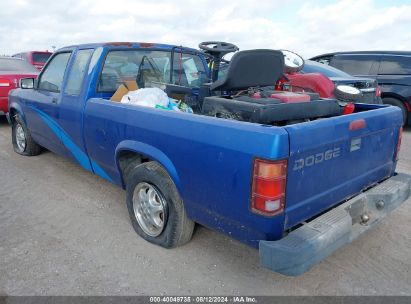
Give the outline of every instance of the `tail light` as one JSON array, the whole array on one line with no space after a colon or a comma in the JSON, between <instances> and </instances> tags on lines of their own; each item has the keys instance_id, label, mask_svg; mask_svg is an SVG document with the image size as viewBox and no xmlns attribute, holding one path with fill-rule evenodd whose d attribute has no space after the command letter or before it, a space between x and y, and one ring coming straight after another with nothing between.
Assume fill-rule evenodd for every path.
<instances>
[{"instance_id":1,"label":"tail light","mask_svg":"<svg viewBox=\"0 0 411 304\"><path fill-rule=\"evenodd\" d=\"M395 160L397 161L399 159L399 155L401 146L402 138L403 128L402 126L399 130L399 134L398 138L397 147Z\"/></svg>"},{"instance_id":2,"label":"tail light","mask_svg":"<svg viewBox=\"0 0 411 304\"><path fill-rule=\"evenodd\" d=\"M348 115L354 113L355 109L355 107L354 103L348 103L345 107L344 105L343 114L344 115Z\"/></svg>"},{"instance_id":3,"label":"tail light","mask_svg":"<svg viewBox=\"0 0 411 304\"><path fill-rule=\"evenodd\" d=\"M377 86L376 89L376 97L381 97L381 90L379 86Z\"/></svg>"},{"instance_id":4,"label":"tail light","mask_svg":"<svg viewBox=\"0 0 411 304\"><path fill-rule=\"evenodd\" d=\"M285 196L287 172L287 160L275 161L269 161L257 159L254 161L251 200L251 208L252 212L268 216L273 216L283 212L285 204Z\"/></svg>"},{"instance_id":5,"label":"tail light","mask_svg":"<svg viewBox=\"0 0 411 304\"><path fill-rule=\"evenodd\" d=\"M0 87L9 87L11 84L9 80L7 79L1 79L0 77Z\"/></svg>"},{"instance_id":6,"label":"tail light","mask_svg":"<svg viewBox=\"0 0 411 304\"><path fill-rule=\"evenodd\" d=\"M290 88L290 84L289 80L284 77L283 76L280 80L279 79L275 85L275 90L278 91L288 91Z\"/></svg>"}]
</instances>

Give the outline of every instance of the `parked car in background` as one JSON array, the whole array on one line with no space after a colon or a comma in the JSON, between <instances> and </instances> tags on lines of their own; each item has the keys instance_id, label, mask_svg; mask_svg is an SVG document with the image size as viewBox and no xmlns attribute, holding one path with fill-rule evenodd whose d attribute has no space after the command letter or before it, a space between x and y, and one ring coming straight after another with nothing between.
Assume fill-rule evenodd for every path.
<instances>
[{"instance_id":1,"label":"parked car in background","mask_svg":"<svg viewBox=\"0 0 411 304\"><path fill-rule=\"evenodd\" d=\"M397 106L401 108L405 122L411 123L411 52L393 51L361 51L359 52L340 52L321 55L311 58L312 60L329 65L344 71L354 76L367 76L376 78L381 88L381 95L383 103Z\"/></svg>"},{"instance_id":2,"label":"parked car in background","mask_svg":"<svg viewBox=\"0 0 411 304\"><path fill-rule=\"evenodd\" d=\"M41 71L45 64L52 54L51 52L45 51L32 51L28 52L25 52L16 54L11 57L15 57L23 59L27 61L36 68Z\"/></svg>"},{"instance_id":3,"label":"parked car in background","mask_svg":"<svg viewBox=\"0 0 411 304\"><path fill-rule=\"evenodd\" d=\"M0 57L0 112L7 113L8 111L8 95L10 90L14 89L19 87L20 79L24 78L28 78L37 77L39 71L31 65L25 61L21 59L9 57Z\"/></svg>"},{"instance_id":4,"label":"parked car in background","mask_svg":"<svg viewBox=\"0 0 411 304\"><path fill-rule=\"evenodd\" d=\"M381 104L381 91L376 80L372 78L358 77L354 77L345 72L335 68L310 60L305 60L304 66L300 74L294 77L300 77L302 81L309 76L309 74L315 73L319 73L329 78L333 82L335 86L342 85L347 85L352 86L360 90L362 94L360 102L364 103ZM332 97L330 96L323 96L319 95L322 97ZM293 76L288 75L289 78Z\"/></svg>"},{"instance_id":5,"label":"parked car in background","mask_svg":"<svg viewBox=\"0 0 411 304\"><path fill-rule=\"evenodd\" d=\"M277 82L275 88L278 90L298 92L309 92L318 93L321 98L335 98L335 88L340 85L351 86L356 88L360 91L352 101L360 103L382 104L381 95L381 91L376 80L372 78L358 77L354 77L338 69L310 60L305 60L301 59L304 62L302 70L298 70L290 71L286 69L284 77ZM220 65L219 78L223 77L228 69L229 65L229 61L225 61Z\"/></svg>"}]
</instances>

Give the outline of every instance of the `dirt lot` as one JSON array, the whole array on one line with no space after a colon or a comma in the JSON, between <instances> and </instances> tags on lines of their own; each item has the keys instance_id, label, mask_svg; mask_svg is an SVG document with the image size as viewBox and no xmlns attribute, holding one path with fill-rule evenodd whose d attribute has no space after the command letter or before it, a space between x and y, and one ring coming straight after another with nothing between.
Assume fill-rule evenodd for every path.
<instances>
[{"instance_id":1,"label":"dirt lot","mask_svg":"<svg viewBox=\"0 0 411 304\"><path fill-rule=\"evenodd\" d=\"M0 294L17 295L152 295L167 294L172 295L209 294L287 295L411 295L411 199L373 230L353 243L339 250L309 272L297 278L292 278L279 275L260 267L257 251L227 237L202 227L198 227L192 241L187 245L177 249L167 250L154 246L137 237L130 224L124 201L126 196L122 190L52 153L46 152L37 157L23 157L13 153L10 137L10 129L4 118L0 118ZM399 171L411 173L411 131L408 127L404 134Z\"/></svg>"}]
</instances>

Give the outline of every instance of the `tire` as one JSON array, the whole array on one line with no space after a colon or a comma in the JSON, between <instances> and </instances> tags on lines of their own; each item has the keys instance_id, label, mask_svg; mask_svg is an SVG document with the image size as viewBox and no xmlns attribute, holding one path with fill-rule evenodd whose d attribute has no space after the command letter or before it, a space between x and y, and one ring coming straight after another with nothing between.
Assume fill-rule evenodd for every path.
<instances>
[{"instance_id":1,"label":"tire","mask_svg":"<svg viewBox=\"0 0 411 304\"><path fill-rule=\"evenodd\" d=\"M157 162L151 161L139 165L132 169L129 174L126 186L127 195L126 200L127 207L133 228L139 236L152 243L165 248L171 248L180 246L190 241L193 233L195 223L188 218L181 198L179 195L175 185L164 168Z\"/></svg>"},{"instance_id":2,"label":"tire","mask_svg":"<svg viewBox=\"0 0 411 304\"><path fill-rule=\"evenodd\" d=\"M35 142L31 136L30 132L19 115L17 114L14 118L12 122L12 142L14 151L19 154L26 156L35 156L41 154L41 147Z\"/></svg>"},{"instance_id":3,"label":"tire","mask_svg":"<svg viewBox=\"0 0 411 304\"><path fill-rule=\"evenodd\" d=\"M407 110L405 106L402 101L399 100L394 98L390 98L386 97L388 98L383 98L382 100L384 104L388 104L399 107L401 109L403 116L403 125L405 125L407 121L407 117L408 115Z\"/></svg>"}]
</instances>

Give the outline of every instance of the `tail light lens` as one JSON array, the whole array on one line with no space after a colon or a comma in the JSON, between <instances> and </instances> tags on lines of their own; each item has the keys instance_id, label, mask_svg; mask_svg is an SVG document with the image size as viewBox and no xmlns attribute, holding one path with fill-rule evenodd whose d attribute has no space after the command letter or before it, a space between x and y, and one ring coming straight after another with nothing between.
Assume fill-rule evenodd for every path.
<instances>
[{"instance_id":1,"label":"tail light lens","mask_svg":"<svg viewBox=\"0 0 411 304\"><path fill-rule=\"evenodd\" d=\"M283 76L280 80L279 79L275 85L275 90L278 91L289 91L290 89L290 84L289 80L284 77Z\"/></svg>"},{"instance_id":2,"label":"tail light lens","mask_svg":"<svg viewBox=\"0 0 411 304\"><path fill-rule=\"evenodd\" d=\"M9 80L7 79L1 79L0 77L0 87L9 87L11 84Z\"/></svg>"},{"instance_id":3,"label":"tail light lens","mask_svg":"<svg viewBox=\"0 0 411 304\"><path fill-rule=\"evenodd\" d=\"M381 90L379 86L377 86L376 89L376 97L381 97Z\"/></svg>"},{"instance_id":4,"label":"tail light lens","mask_svg":"<svg viewBox=\"0 0 411 304\"><path fill-rule=\"evenodd\" d=\"M401 127L399 131L399 133L397 145L396 155L395 160L397 161L399 159L399 155L401 146L402 139L403 127Z\"/></svg>"},{"instance_id":5,"label":"tail light lens","mask_svg":"<svg viewBox=\"0 0 411 304\"><path fill-rule=\"evenodd\" d=\"M251 200L251 210L256 213L268 216L273 216L283 212L285 204L285 196L287 172L287 160L275 161L269 161L257 159L254 162L252 187Z\"/></svg>"},{"instance_id":6,"label":"tail light lens","mask_svg":"<svg viewBox=\"0 0 411 304\"><path fill-rule=\"evenodd\" d=\"M343 114L344 115L348 115L354 113L355 109L355 107L354 103L348 103L345 107L344 105Z\"/></svg>"}]
</instances>

